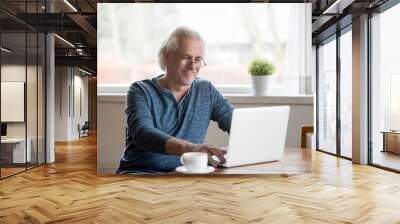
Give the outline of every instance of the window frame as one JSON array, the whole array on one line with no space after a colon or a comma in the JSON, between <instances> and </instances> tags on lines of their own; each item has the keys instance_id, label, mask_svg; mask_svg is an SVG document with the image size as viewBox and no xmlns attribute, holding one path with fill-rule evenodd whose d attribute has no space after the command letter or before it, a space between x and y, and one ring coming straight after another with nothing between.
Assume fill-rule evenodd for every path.
<instances>
[{"instance_id":1,"label":"window frame","mask_svg":"<svg viewBox=\"0 0 400 224\"><path fill-rule=\"evenodd\" d=\"M353 159L341 154L341 133L340 102L340 86L341 82L340 75L341 77L340 56L340 41L341 36L348 32L352 31L352 25L351 20L349 23L339 29L335 32L330 35L318 40L316 44L316 79L315 91L316 95L316 127L315 131L316 135L316 150L321 152L342 158L349 160ZM319 50L320 45L328 43L332 41L336 41L336 103L336 152L334 153L325 150L320 148L319 128L319 102L321 98L319 90L320 85L319 72ZM345 22L348 22L349 17L344 17Z\"/></svg>"},{"instance_id":2,"label":"window frame","mask_svg":"<svg viewBox=\"0 0 400 224\"><path fill-rule=\"evenodd\" d=\"M224 95L249 95L253 94L252 85L216 85L217 90L218 90ZM97 90L99 95L123 95L127 93L130 84L108 84L106 85L102 84L98 84Z\"/></svg>"},{"instance_id":3,"label":"window frame","mask_svg":"<svg viewBox=\"0 0 400 224\"><path fill-rule=\"evenodd\" d=\"M373 71L372 67L373 63L372 59L373 57L373 50L372 52L373 44L373 35L372 33L373 29L372 25L372 21L374 17L374 14L381 14L390 9L398 5L400 2L399 0L389 0L384 3L376 8L368 12L368 30L367 34L368 42L368 131L368 165L400 174L400 170L384 166L373 162L373 131L372 122L373 118L372 109L373 102L372 101L373 92L372 83Z\"/></svg>"}]
</instances>

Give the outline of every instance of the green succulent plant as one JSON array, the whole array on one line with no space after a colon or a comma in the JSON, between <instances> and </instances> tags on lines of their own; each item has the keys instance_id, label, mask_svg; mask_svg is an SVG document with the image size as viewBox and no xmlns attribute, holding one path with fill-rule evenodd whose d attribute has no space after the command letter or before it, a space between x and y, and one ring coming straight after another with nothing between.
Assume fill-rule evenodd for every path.
<instances>
[{"instance_id":1,"label":"green succulent plant","mask_svg":"<svg viewBox=\"0 0 400 224\"><path fill-rule=\"evenodd\" d=\"M258 76L271 75L274 73L275 69L274 65L270 62L268 60L259 58L256 58L252 60L248 68L248 72L253 76Z\"/></svg>"}]
</instances>

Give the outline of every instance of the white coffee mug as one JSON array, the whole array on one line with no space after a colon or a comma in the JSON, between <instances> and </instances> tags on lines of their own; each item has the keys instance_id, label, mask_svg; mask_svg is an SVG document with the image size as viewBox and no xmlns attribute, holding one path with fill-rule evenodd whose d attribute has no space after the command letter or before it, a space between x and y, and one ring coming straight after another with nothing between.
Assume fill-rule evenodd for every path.
<instances>
[{"instance_id":1,"label":"white coffee mug","mask_svg":"<svg viewBox=\"0 0 400 224\"><path fill-rule=\"evenodd\" d=\"M198 171L202 171L206 169L207 167L208 161L208 157L207 153L201 152L189 152L182 154L182 155L180 159L181 163L184 165L187 170L193 172Z\"/></svg>"}]
</instances>

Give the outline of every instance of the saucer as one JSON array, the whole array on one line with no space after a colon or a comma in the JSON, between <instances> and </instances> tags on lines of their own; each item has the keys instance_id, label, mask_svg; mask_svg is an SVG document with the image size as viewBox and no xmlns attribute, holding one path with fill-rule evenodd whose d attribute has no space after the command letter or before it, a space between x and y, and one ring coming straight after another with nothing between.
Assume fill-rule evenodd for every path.
<instances>
[{"instance_id":1,"label":"saucer","mask_svg":"<svg viewBox=\"0 0 400 224\"><path fill-rule=\"evenodd\" d=\"M180 173L189 174L207 174L212 172L216 169L215 168L211 166L207 166L206 169L199 171L188 171L185 166L180 166L175 169L175 170Z\"/></svg>"}]
</instances>

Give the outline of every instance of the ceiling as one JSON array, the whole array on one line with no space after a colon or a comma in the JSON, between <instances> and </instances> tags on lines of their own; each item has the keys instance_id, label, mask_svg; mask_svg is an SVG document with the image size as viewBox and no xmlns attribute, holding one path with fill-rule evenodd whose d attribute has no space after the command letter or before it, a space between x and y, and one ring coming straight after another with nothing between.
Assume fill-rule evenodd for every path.
<instances>
[{"instance_id":1,"label":"ceiling","mask_svg":"<svg viewBox=\"0 0 400 224\"><path fill-rule=\"evenodd\" d=\"M7 44L7 48L13 49L12 53L5 56L2 60L7 60L15 62L19 58L27 53L27 58L32 58L36 50L36 41L31 40L34 35L28 35L28 42L35 42L27 45L25 53L25 30L36 32L53 32L58 35L55 38L55 60L56 66L78 66L91 73L96 75L97 40L96 42L97 12L97 0L71 0L67 1L59 0L47 0L47 9L46 6L46 1L35 1L0 0L0 16L3 46ZM39 48L44 47L39 44Z\"/></svg>"}]
</instances>

